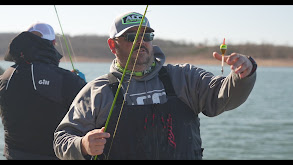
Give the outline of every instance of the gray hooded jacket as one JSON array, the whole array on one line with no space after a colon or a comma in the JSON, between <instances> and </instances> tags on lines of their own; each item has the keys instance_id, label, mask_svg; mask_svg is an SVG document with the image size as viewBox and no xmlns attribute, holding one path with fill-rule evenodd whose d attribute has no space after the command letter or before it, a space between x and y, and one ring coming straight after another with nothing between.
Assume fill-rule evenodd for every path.
<instances>
[{"instance_id":1,"label":"gray hooded jacket","mask_svg":"<svg viewBox=\"0 0 293 165\"><path fill-rule=\"evenodd\" d=\"M250 76L242 79L233 71L226 77L215 76L211 73L204 70L193 65L188 64L178 65L173 65L167 64L167 70L171 79L176 95L180 99L193 110L196 115L202 112L205 115L211 117L221 114L222 112L234 109L245 102L253 88L256 78L256 72ZM103 127L105 123L112 103L114 98L112 91L108 86L109 82L107 75L103 75L90 82L82 89L73 102L67 114L56 129L54 136L54 150L58 158L63 159L85 159L81 152L81 140L84 135L91 130ZM158 74L165 61L165 57L159 47L154 46L156 62L156 68L150 73L143 77L132 77L126 98L127 105L136 105L161 104L166 103L167 99L164 87L158 76ZM114 61L110 68L110 72L114 74L116 77L121 78L122 74L114 68ZM129 82L129 76L126 75L121 89L124 93Z\"/></svg>"}]
</instances>

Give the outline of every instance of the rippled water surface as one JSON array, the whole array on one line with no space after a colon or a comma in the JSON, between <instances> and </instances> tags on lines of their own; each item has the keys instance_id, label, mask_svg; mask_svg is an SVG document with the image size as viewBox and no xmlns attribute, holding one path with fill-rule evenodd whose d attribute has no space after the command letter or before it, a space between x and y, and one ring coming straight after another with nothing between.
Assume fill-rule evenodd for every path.
<instances>
[{"instance_id":1,"label":"rippled water surface","mask_svg":"<svg viewBox=\"0 0 293 165\"><path fill-rule=\"evenodd\" d=\"M201 132L204 150L204 155L203 159L293 159L293 76L293 68L271 67L259 67L257 71L257 80L254 89L246 102L235 110L226 112L216 117L210 118L200 114L201 122ZM82 71L86 76L87 82L101 75L108 73L110 65L110 63L76 63L75 67ZM3 127L0 123L0 159L6 159L2 157L4 144L3 131ZM220 66L198 66L216 74L220 74ZM11 63L0 61L0 67L7 68ZM61 63L61 66L70 70L71 64L67 63ZM226 72L230 69L226 66L225 70Z\"/></svg>"}]
</instances>

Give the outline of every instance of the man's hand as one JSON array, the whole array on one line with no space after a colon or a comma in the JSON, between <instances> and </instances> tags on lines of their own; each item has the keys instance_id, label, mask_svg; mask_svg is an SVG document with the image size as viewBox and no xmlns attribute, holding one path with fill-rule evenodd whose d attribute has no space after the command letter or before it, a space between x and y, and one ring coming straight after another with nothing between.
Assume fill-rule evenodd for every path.
<instances>
[{"instance_id":1,"label":"man's hand","mask_svg":"<svg viewBox=\"0 0 293 165\"><path fill-rule=\"evenodd\" d=\"M244 78L250 74L252 70L253 66L251 62L248 58L247 56L240 54L236 53L233 53L229 56L224 56L224 60L229 66L230 64L231 69L235 71L236 74L239 74L240 78ZM222 55L218 54L219 53L215 52L213 53L213 57L220 61L222 60Z\"/></svg>"},{"instance_id":2,"label":"man's hand","mask_svg":"<svg viewBox=\"0 0 293 165\"><path fill-rule=\"evenodd\" d=\"M106 138L109 138L111 134L104 132L104 127L101 129L96 129L89 132L82 138L82 142L81 147L83 156L84 155L92 155L90 156L100 155L103 153L104 147L106 143Z\"/></svg>"}]
</instances>

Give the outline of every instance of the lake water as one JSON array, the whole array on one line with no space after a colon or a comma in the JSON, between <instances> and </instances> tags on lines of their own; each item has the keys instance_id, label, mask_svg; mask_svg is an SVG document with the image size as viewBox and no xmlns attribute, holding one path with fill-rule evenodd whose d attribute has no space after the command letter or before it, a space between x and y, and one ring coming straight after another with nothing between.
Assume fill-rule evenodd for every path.
<instances>
[{"instance_id":1,"label":"lake water","mask_svg":"<svg viewBox=\"0 0 293 165\"><path fill-rule=\"evenodd\" d=\"M254 89L246 102L236 109L231 111L226 112L216 117L210 118L200 114L201 124L201 132L204 150L204 154L203 159L287 159L293 159L293 83L293 68L287 67L259 67L257 71L257 80ZM76 63L74 66L86 74L87 82L101 75L108 73L110 65L110 63ZM6 159L2 156L4 143L3 126L0 122L0 159ZM201 66L201 67L216 74L220 74L220 66ZM0 61L0 66L4 69L10 66L13 63ZM71 63L61 63L60 66L67 69L71 69ZM225 66L224 71L228 74L229 67Z\"/></svg>"}]
</instances>

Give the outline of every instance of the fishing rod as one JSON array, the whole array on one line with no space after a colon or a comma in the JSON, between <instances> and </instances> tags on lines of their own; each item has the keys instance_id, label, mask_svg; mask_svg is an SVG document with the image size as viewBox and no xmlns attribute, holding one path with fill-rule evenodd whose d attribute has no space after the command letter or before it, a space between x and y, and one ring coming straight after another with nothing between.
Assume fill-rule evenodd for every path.
<instances>
[{"instance_id":1,"label":"fishing rod","mask_svg":"<svg viewBox=\"0 0 293 165\"><path fill-rule=\"evenodd\" d=\"M112 104L107 118L106 123L104 127L104 132L106 132L111 116L118 97L118 95L122 86L122 83L124 79L126 72L129 63L134 50L134 48L137 42L139 34L140 33L143 22L148 8L148 5L147 5L139 26L134 40L133 43L132 47L130 52L124 69L123 72L122 76L117 89L114 99ZM97 154L94 158L95 161L97 158ZM121 108L120 112L122 110Z\"/></svg>"},{"instance_id":2,"label":"fishing rod","mask_svg":"<svg viewBox=\"0 0 293 165\"><path fill-rule=\"evenodd\" d=\"M67 41L64 34L60 19L59 18L59 17L56 6L54 5L56 16L57 14L58 21L61 29L62 35L63 38L67 49L68 53L71 63L73 70L74 72L75 70L75 69L72 59L68 44L67 45Z\"/></svg>"},{"instance_id":3,"label":"fishing rod","mask_svg":"<svg viewBox=\"0 0 293 165\"><path fill-rule=\"evenodd\" d=\"M136 34L135 39L132 46L130 53L128 57L128 59L125 66L120 82L118 86L118 88L115 95L114 100L111 107L108 118L107 119L105 126L105 132L109 123L109 121L113 111L117 98L122 85L122 83L124 79L128 65L130 60L135 46L137 42L138 37L142 26L143 21L145 17L146 12L148 7L148 4L145 10L144 14L141 20L138 30Z\"/></svg>"}]
</instances>

